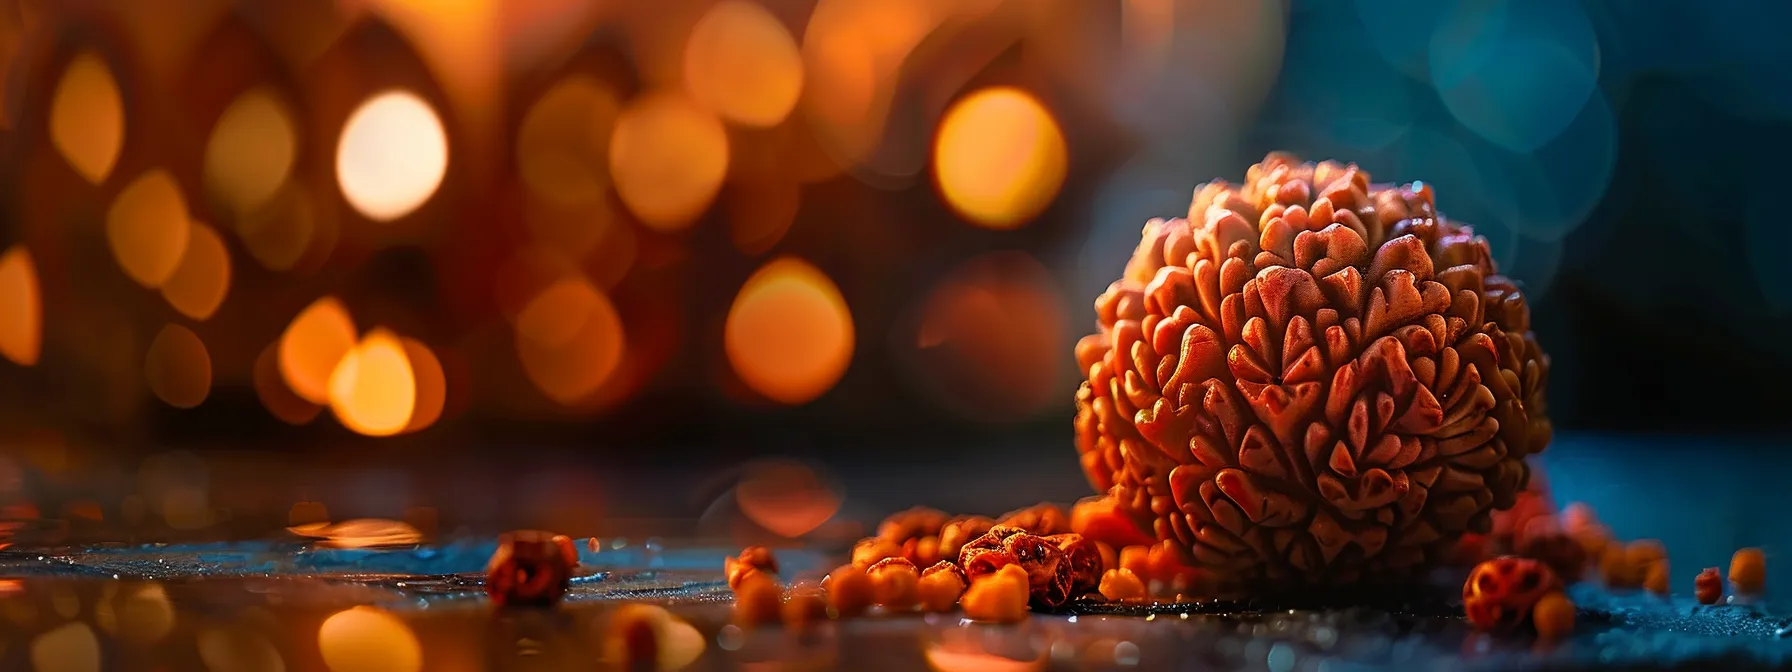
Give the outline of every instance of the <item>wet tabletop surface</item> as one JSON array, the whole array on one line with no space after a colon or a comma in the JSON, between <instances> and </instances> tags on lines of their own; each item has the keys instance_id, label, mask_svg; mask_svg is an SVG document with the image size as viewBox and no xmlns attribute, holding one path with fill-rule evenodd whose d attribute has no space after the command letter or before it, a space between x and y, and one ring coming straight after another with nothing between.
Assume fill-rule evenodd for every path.
<instances>
[{"instance_id":1,"label":"wet tabletop surface","mask_svg":"<svg viewBox=\"0 0 1792 672\"><path fill-rule=\"evenodd\" d=\"M668 541L579 540L580 568L564 605L554 610L497 610L483 597L480 573L496 542L485 537L394 549L338 549L299 539L219 544L0 549L0 669L7 670L535 670L597 670L611 657L608 622L621 604L646 602L667 609L661 640L661 669L1250 670L1329 672L1377 669L1772 669L1792 665L1788 620L1762 604L1695 605L1689 596L1660 598L1639 592L1616 594L1583 583L1569 592L1582 609L1574 638L1546 645L1527 636L1493 637L1474 633L1461 618L1445 576L1436 588L1362 604L1329 606L1225 602L1128 607L1081 605L1073 613L1037 614L1021 625L970 624L953 615L876 615L826 624L800 634L779 628L746 631L729 624L729 593L721 578L721 560L735 548ZM817 550L779 549L786 577L817 576L840 558Z\"/></svg>"}]
</instances>

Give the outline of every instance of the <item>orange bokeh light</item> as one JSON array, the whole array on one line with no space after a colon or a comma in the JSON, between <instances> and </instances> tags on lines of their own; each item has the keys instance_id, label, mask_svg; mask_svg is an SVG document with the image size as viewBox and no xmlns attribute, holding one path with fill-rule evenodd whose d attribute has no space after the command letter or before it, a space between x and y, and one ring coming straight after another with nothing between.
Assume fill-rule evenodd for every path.
<instances>
[{"instance_id":1,"label":"orange bokeh light","mask_svg":"<svg viewBox=\"0 0 1792 672\"><path fill-rule=\"evenodd\" d=\"M267 204L238 218L236 230L245 248L265 268L276 271L290 271L315 247L326 253L327 247L334 244L333 230L321 230L316 211L309 191L296 181L289 181Z\"/></svg>"},{"instance_id":2,"label":"orange bokeh light","mask_svg":"<svg viewBox=\"0 0 1792 672\"><path fill-rule=\"evenodd\" d=\"M242 94L223 111L213 128L205 149L203 171L206 186L213 196L223 201L239 213L246 213L267 202L287 180L293 166L297 144L296 130L291 112L279 96L266 87L258 87Z\"/></svg>"},{"instance_id":3,"label":"orange bokeh light","mask_svg":"<svg viewBox=\"0 0 1792 672\"><path fill-rule=\"evenodd\" d=\"M275 341L263 349L256 360L252 374L252 384L263 406L274 416L284 422L295 426L308 424L321 412L322 406L302 398L292 391L282 377L279 362L280 341Z\"/></svg>"},{"instance_id":4,"label":"orange bokeh light","mask_svg":"<svg viewBox=\"0 0 1792 672\"><path fill-rule=\"evenodd\" d=\"M106 238L113 256L127 276L147 288L157 289L174 274L190 242L191 230L186 202L175 179L166 170L156 169L144 174L129 184L117 195L108 212L106 220Z\"/></svg>"},{"instance_id":5,"label":"orange bokeh light","mask_svg":"<svg viewBox=\"0 0 1792 672\"><path fill-rule=\"evenodd\" d=\"M344 196L355 210L376 221L395 220L416 210L436 193L445 175L448 162L448 141L442 122L428 102L408 91L387 91L367 99L348 118L339 141L336 157L337 180Z\"/></svg>"},{"instance_id":6,"label":"orange bokeh light","mask_svg":"<svg viewBox=\"0 0 1792 672\"><path fill-rule=\"evenodd\" d=\"M839 494L812 468L799 462L784 460L766 460L748 465L735 489L736 502L745 516L765 529L788 538L798 537L814 530L838 513L841 502Z\"/></svg>"},{"instance_id":7,"label":"orange bokeh light","mask_svg":"<svg viewBox=\"0 0 1792 672\"><path fill-rule=\"evenodd\" d=\"M301 398L318 405L330 403L330 379L338 364L356 344L355 327L344 305L333 297L324 297L314 302L292 320L280 339L278 357L279 371L286 386Z\"/></svg>"},{"instance_id":8,"label":"orange bokeh light","mask_svg":"<svg viewBox=\"0 0 1792 672\"><path fill-rule=\"evenodd\" d=\"M621 105L614 91L594 78L583 75L574 75L558 83L540 98L528 112L518 130L516 156L519 179L537 196L559 206L592 205L602 202L609 184L608 154L611 136Z\"/></svg>"},{"instance_id":9,"label":"orange bokeh light","mask_svg":"<svg viewBox=\"0 0 1792 672\"><path fill-rule=\"evenodd\" d=\"M688 227L710 206L725 179L729 162L729 146L725 128L716 116L676 93L650 93L631 101L618 117L609 149L610 176L623 202L648 226L661 231L676 231Z\"/></svg>"},{"instance_id":10,"label":"orange bokeh light","mask_svg":"<svg viewBox=\"0 0 1792 672\"><path fill-rule=\"evenodd\" d=\"M197 223L191 223L188 246L173 274L162 284L161 293L165 300L180 313L197 321L204 321L210 318L225 300L231 281L231 269L229 255L222 239L213 228Z\"/></svg>"},{"instance_id":11,"label":"orange bokeh light","mask_svg":"<svg viewBox=\"0 0 1792 672\"><path fill-rule=\"evenodd\" d=\"M371 606L357 606L330 616L320 626L317 639L320 653L327 668L332 672L415 672L423 667L423 652L415 634L405 622L392 614Z\"/></svg>"},{"instance_id":12,"label":"orange bokeh light","mask_svg":"<svg viewBox=\"0 0 1792 672\"><path fill-rule=\"evenodd\" d=\"M1068 158L1065 140L1053 116L1032 95L1012 87L995 87L977 91L954 104L943 117L934 146L935 182L943 198L958 213L975 224L996 230L1020 227L1039 214L1055 197L1065 178Z\"/></svg>"},{"instance_id":13,"label":"orange bokeh light","mask_svg":"<svg viewBox=\"0 0 1792 672\"><path fill-rule=\"evenodd\" d=\"M617 371L626 350L626 339L619 314L606 296L583 277L571 277L553 283L531 299L517 317L515 341L519 358L532 382L551 399L563 405L571 406L591 396Z\"/></svg>"},{"instance_id":14,"label":"orange bokeh light","mask_svg":"<svg viewBox=\"0 0 1792 672\"><path fill-rule=\"evenodd\" d=\"M416 388L415 407L411 417L403 431L409 433L423 430L432 425L441 417L446 402L446 377L440 361L427 345L415 339L403 338L404 353L412 368Z\"/></svg>"},{"instance_id":15,"label":"orange bokeh light","mask_svg":"<svg viewBox=\"0 0 1792 672\"><path fill-rule=\"evenodd\" d=\"M920 361L910 369L931 384L925 395L978 421L1019 420L1055 405L1071 368L1069 319L1047 268L1026 253L1010 251L985 254L968 261L946 276L923 303L915 343Z\"/></svg>"},{"instance_id":16,"label":"orange bokeh light","mask_svg":"<svg viewBox=\"0 0 1792 672\"><path fill-rule=\"evenodd\" d=\"M31 253L22 245L14 245L0 256L0 356L22 366L34 366L40 357L42 341L42 298L38 277Z\"/></svg>"},{"instance_id":17,"label":"orange bokeh light","mask_svg":"<svg viewBox=\"0 0 1792 672\"><path fill-rule=\"evenodd\" d=\"M847 370L854 348L854 328L846 303L834 283L815 267L799 259L785 257L770 262L745 281L728 314L724 330L724 344L727 357L738 377L755 391L775 401L793 405L808 402L830 389Z\"/></svg>"},{"instance_id":18,"label":"orange bokeh light","mask_svg":"<svg viewBox=\"0 0 1792 672\"><path fill-rule=\"evenodd\" d=\"M795 106L803 86L803 64L793 37L777 17L758 4L744 0L724 0L712 7L693 27L687 41L683 60L685 84L696 99L730 121L749 127L772 127L783 121Z\"/></svg>"},{"instance_id":19,"label":"orange bokeh light","mask_svg":"<svg viewBox=\"0 0 1792 672\"><path fill-rule=\"evenodd\" d=\"M416 410L417 394L416 377L401 339L386 329L375 329L340 359L328 380L329 404L339 422L352 431L369 436L389 436L402 432L408 425Z\"/></svg>"},{"instance_id":20,"label":"orange bokeh light","mask_svg":"<svg viewBox=\"0 0 1792 672\"><path fill-rule=\"evenodd\" d=\"M144 375L151 390L165 403L178 408L192 408L201 404L208 396L212 380L212 367L208 351L199 337L186 327L175 324L169 324L164 327L151 344L145 358Z\"/></svg>"},{"instance_id":21,"label":"orange bokeh light","mask_svg":"<svg viewBox=\"0 0 1792 672\"><path fill-rule=\"evenodd\" d=\"M50 139L57 150L82 177L95 185L103 182L115 166L124 141L125 125L123 101L116 81L104 61L93 53L83 53L70 62L54 94L50 107Z\"/></svg>"}]
</instances>

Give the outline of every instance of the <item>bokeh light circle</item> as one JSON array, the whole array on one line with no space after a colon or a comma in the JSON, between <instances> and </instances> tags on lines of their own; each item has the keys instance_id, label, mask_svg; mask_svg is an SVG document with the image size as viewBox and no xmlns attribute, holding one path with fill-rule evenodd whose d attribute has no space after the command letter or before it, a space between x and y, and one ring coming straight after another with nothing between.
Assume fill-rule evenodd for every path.
<instances>
[{"instance_id":1,"label":"bokeh light circle","mask_svg":"<svg viewBox=\"0 0 1792 672\"><path fill-rule=\"evenodd\" d=\"M174 273L187 249L190 233L187 204L177 182L166 170L156 169L143 174L124 188L115 198L107 214L106 225L107 243L116 261L127 276L147 288L157 289Z\"/></svg>"},{"instance_id":2,"label":"bokeh light circle","mask_svg":"<svg viewBox=\"0 0 1792 672\"><path fill-rule=\"evenodd\" d=\"M1024 252L1006 251L975 256L947 274L922 302L915 331L906 334L913 339L904 350L915 353L918 365L910 368L920 379L927 397L943 402L947 409L979 422L1003 422L1025 419L1061 401L1061 393L1072 367L1069 320L1064 303L1046 267Z\"/></svg>"},{"instance_id":3,"label":"bokeh light circle","mask_svg":"<svg viewBox=\"0 0 1792 672\"><path fill-rule=\"evenodd\" d=\"M43 311L41 290L35 264L29 250L22 245L14 245L0 255L0 356L22 366L36 365L41 353L43 330Z\"/></svg>"},{"instance_id":4,"label":"bokeh light circle","mask_svg":"<svg viewBox=\"0 0 1792 672\"><path fill-rule=\"evenodd\" d=\"M209 354L201 339L188 328L174 323L165 326L152 342L145 357L144 376L151 390L164 402L177 408L192 408L201 404L209 394L212 380L212 367Z\"/></svg>"},{"instance_id":5,"label":"bokeh light circle","mask_svg":"<svg viewBox=\"0 0 1792 672\"><path fill-rule=\"evenodd\" d=\"M796 105L803 86L802 58L791 34L777 18L759 4L745 0L723 0L712 7L692 28L687 40L683 63L685 82L694 97L729 121L749 127L770 127L782 122Z\"/></svg>"},{"instance_id":6,"label":"bokeh light circle","mask_svg":"<svg viewBox=\"0 0 1792 672\"><path fill-rule=\"evenodd\" d=\"M416 392L414 410L403 432L408 433L420 431L434 424L442 415L446 399L446 377L439 359L429 347L419 340L407 337L402 339L405 355L412 368Z\"/></svg>"},{"instance_id":7,"label":"bokeh light circle","mask_svg":"<svg viewBox=\"0 0 1792 672\"><path fill-rule=\"evenodd\" d=\"M298 143L292 114L283 101L268 88L258 87L243 93L223 111L212 130L205 149L203 168L205 183L210 193L240 213L248 212L268 201L290 176Z\"/></svg>"},{"instance_id":8,"label":"bokeh light circle","mask_svg":"<svg viewBox=\"0 0 1792 672\"><path fill-rule=\"evenodd\" d=\"M614 91L594 78L583 75L574 75L558 83L540 98L524 117L517 136L516 160L520 179L535 195L561 206L593 204L604 199L609 182L608 153L611 136L621 105Z\"/></svg>"},{"instance_id":9,"label":"bokeh light circle","mask_svg":"<svg viewBox=\"0 0 1792 672\"><path fill-rule=\"evenodd\" d=\"M944 115L934 145L935 182L944 200L965 218L978 225L998 229L1016 228L1039 214L1050 203L1064 181L1068 158L1064 136L1049 111L1028 93L1012 87L996 87L978 91L957 102Z\"/></svg>"},{"instance_id":10,"label":"bokeh light circle","mask_svg":"<svg viewBox=\"0 0 1792 672\"><path fill-rule=\"evenodd\" d=\"M1598 45L1591 25L1578 3L1534 2L1484 3L1488 7L1461 6L1432 37L1430 52L1431 80L1449 112L1466 127L1496 145L1513 152L1530 152L1555 139L1574 121L1598 84Z\"/></svg>"},{"instance_id":11,"label":"bokeh light circle","mask_svg":"<svg viewBox=\"0 0 1792 672\"><path fill-rule=\"evenodd\" d=\"M609 161L612 180L622 201L648 226L664 232L685 229L711 205L726 175L729 162L729 146L725 128L716 116L674 93L649 93L629 103L617 120L610 146Z\"/></svg>"},{"instance_id":12,"label":"bokeh light circle","mask_svg":"<svg viewBox=\"0 0 1792 672\"><path fill-rule=\"evenodd\" d=\"M800 259L783 257L766 264L745 281L728 314L724 329L725 354L734 371L748 387L774 401L792 405L806 403L827 391L845 374L854 352L854 326L846 302L833 282L817 268Z\"/></svg>"},{"instance_id":13,"label":"bokeh light circle","mask_svg":"<svg viewBox=\"0 0 1792 672\"><path fill-rule=\"evenodd\" d=\"M356 344L355 326L343 304L334 297L323 297L314 302L296 316L283 333L279 343L278 361L280 373L287 387L303 399L322 405L330 402L330 379L338 364Z\"/></svg>"},{"instance_id":14,"label":"bokeh light circle","mask_svg":"<svg viewBox=\"0 0 1792 672\"><path fill-rule=\"evenodd\" d=\"M423 652L415 635L406 623L388 612L367 606L357 606L330 616L319 626L318 645L324 663L331 672L416 672L422 668Z\"/></svg>"},{"instance_id":15,"label":"bokeh light circle","mask_svg":"<svg viewBox=\"0 0 1792 672\"><path fill-rule=\"evenodd\" d=\"M263 349L256 360L252 374L252 383L258 397L268 412L286 424L298 426L310 423L322 411L322 406L300 397L289 388L282 376L279 361L280 341L275 341Z\"/></svg>"},{"instance_id":16,"label":"bokeh light circle","mask_svg":"<svg viewBox=\"0 0 1792 672\"><path fill-rule=\"evenodd\" d=\"M79 622L70 622L38 635L31 643L29 655L33 669L39 672L99 672L102 668L102 655L99 640L89 625Z\"/></svg>"},{"instance_id":17,"label":"bokeh light circle","mask_svg":"<svg viewBox=\"0 0 1792 672\"><path fill-rule=\"evenodd\" d=\"M390 221L407 215L423 205L439 188L446 172L449 154L447 137L441 121L430 104L415 94L407 91L388 91L367 99L348 118L339 141L336 157L337 178L344 197L357 211L375 221Z\"/></svg>"},{"instance_id":18,"label":"bokeh light circle","mask_svg":"<svg viewBox=\"0 0 1792 672\"><path fill-rule=\"evenodd\" d=\"M351 431L368 436L390 436L404 431L416 410L417 394L415 373L407 355L405 345L399 337L386 329L374 329L358 344L347 352L337 364L328 381L329 405L339 422Z\"/></svg>"},{"instance_id":19,"label":"bokeh light circle","mask_svg":"<svg viewBox=\"0 0 1792 672\"><path fill-rule=\"evenodd\" d=\"M123 100L116 81L103 60L93 53L82 53L70 62L52 98L49 110L50 140L57 150L82 177L94 185L103 182L115 166L124 141L125 125Z\"/></svg>"},{"instance_id":20,"label":"bokeh light circle","mask_svg":"<svg viewBox=\"0 0 1792 672\"><path fill-rule=\"evenodd\" d=\"M197 321L205 321L215 313L226 297L231 281L230 257L222 239L213 228L193 222L190 226L190 239L185 253L175 271L161 287L161 293L165 300L180 313Z\"/></svg>"},{"instance_id":21,"label":"bokeh light circle","mask_svg":"<svg viewBox=\"0 0 1792 672\"><path fill-rule=\"evenodd\" d=\"M516 343L518 357L530 379L549 399L566 406L575 405L593 395L616 373L626 351L626 339L620 316L608 297L583 277L568 277L553 283L529 300L516 319Z\"/></svg>"}]
</instances>

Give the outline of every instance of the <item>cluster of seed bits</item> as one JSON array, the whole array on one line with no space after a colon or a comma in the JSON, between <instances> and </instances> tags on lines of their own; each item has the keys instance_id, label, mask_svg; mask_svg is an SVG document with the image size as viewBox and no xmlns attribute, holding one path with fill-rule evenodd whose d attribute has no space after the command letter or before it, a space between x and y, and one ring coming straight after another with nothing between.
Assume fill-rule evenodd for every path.
<instances>
[{"instance_id":1,"label":"cluster of seed bits","mask_svg":"<svg viewBox=\"0 0 1792 672\"><path fill-rule=\"evenodd\" d=\"M862 615L875 606L884 613L945 612L960 608L969 619L1009 623L1026 618L1031 609L1056 609L1075 599L1133 601L1170 590L1188 591L1201 577L1172 542L1154 544L1102 496L1080 501L1068 515L1061 507L1047 503L1014 511L999 517L953 516L926 507L895 513L880 524L877 535L854 544L850 564L832 570L820 586L793 586L783 597L782 616L786 623L797 624L828 617L841 618ZM730 586L736 591L738 621L749 624L764 623L776 604L775 591L758 586L752 577L776 571L776 563L767 549L754 547L724 563Z\"/></svg>"},{"instance_id":2,"label":"cluster of seed bits","mask_svg":"<svg viewBox=\"0 0 1792 672\"><path fill-rule=\"evenodd\" d=\"M1512 632L1530 624L1543 639L1557 639L1572 633L1574 622L1575 606L1562 592L1563 584L1548 564L1533 559L1504 556L1480 563L1471 572L1463 588L1464 611L1470 623L1480 630L1492 632Z\"/></svg>"}]
</instances>

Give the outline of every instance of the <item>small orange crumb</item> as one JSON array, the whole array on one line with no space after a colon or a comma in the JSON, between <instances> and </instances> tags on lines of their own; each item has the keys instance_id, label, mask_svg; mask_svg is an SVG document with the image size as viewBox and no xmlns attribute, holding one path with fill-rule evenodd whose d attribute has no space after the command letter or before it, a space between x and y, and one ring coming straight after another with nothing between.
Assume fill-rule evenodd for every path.
<instances>
[{"instance_id":1,"label":"small orange crumb","mask_svg":"<svg viewBox=\"0 0 1792 672\"><path fill-rule=\"evenodd\" d=\"M1111 601L1118 601L1144 598L1146 594L1145 584L1132 570L1120 568L1107 571L1101 578L1099 590L1104 597Z\"/></svg>"},{"instance_id":2,"label":"small orange crumb","mask_svg":"<svg viewBox=\"0 0 1792 672\"><path fill-rule=\"evenodd\" d=\"M1576 607L1566 596L1559 592L1553 592L1540 599L1534 608L1532 620L1540 638L1547 639L1560 639L1573 632L1576 612Z\"/></svg>"},{"instance_id":3,"label":"small orange crumb","mask_svg":"<svg viewBox=\"0 0 1792 672\"><path fill-rule=\"evenodd\" d=\"M1624 547L1616 542L1606 546L1599 560L1599 566L1602 577L1607 585L1614 588L1631 588L1637 586L1641 577L1635 575L1629 562L1629 556Z\"/></svg>"},{"instance_id":4,"label":"small orange crumb","mask_svg":"<svg viewBox=\"0 0 1792 672\"><path fill-rule=\"evenodd\" d=\"M872 581L873 602L893 612L911 610L915 607L919 600L918 589L919 575L914 565L905 558L887 558L871 566L866 572Z\"/></svg>"},{"instance_id":5,"label":"small orange crumb","mask_svg":"<svg viewBox=\"0 0 1792 672\"><path fill-rule=\"evenodd\" d=\"M903 549L898 543L876 537L870 537L860 541L853 547L851 563L862 569L866 568L875 563L886 558L903 556Z\"/></svg>"},{"instance_id":6,"label":"small orange crumb","mask_svg":"<svg viewBox=\"0 0 1792 672\"><path fill-rule=\"evenodd\" d=\"M1669 595L1669 562L1663 559L1649 565L1643 584L1644 588L1654 594L1664 596Z\"/></svg>"},{"instance_id":7,"label":"small orange crumb","mask_svg":"<svg viewBox=\"0 0 1792 672\"><path fill-rule=\"evenodd\" d=\"M907 540L902 546L903 551L902 556L918 567L930 566L941 560L939 538L935 536L927 536Z\"/></svg>"},{"instance_id":8,"label":"small orange crumb","mask_svg":"<svg viewBox=\"0 0 1792 672\"><path fill-rule=\"evenodd\" d=\"M861 567L854 565L847 565L838 568L828 576L826 585L829 604L836 617L849 617L861 614L873 603L873 582Z\"/></svg>"},{"instance_id":9,"label":"small orange crumb","mask_svg":"<svg viewBox=\"0 0 1792 672\"><path fill-rule=\"evenodd\" d=\"M1729 571L1729 581L1737 594L1748 596L1760 595L1764 591L1765 571L1765 560L1763 551L1758 548L1746 548L1735 551Z\"/></svg>"},{"instance_id":10,"label":"small orange crumb","mask_svg":"<svg viewBox=\"0 0 1792 672\"><path fill-rule=\"evenodd\" d=\"M1695 596L1699 603L1707 605L1717 604L1723 596L1723 580L1720 574L1719 568L1711 567L1703 570L1695 579Z\"/></svg>"},{"instance_id":11,"label":"small orange crumb","mask_svg":"<svg viewBox=\"0 0 1792 672\"><path fill-rule=\"evenodd\" d=\"M1118 555L1118 567L1129 570L1143 580L1147 580L1151 578L1150 546L1126 546L1121 549Z\"/></svg>"},{"instance_id":12,"label":"small orange crumb","mask_svg":"<svg viewBox=\"0 0 1792 672\"><path fill-rule=\"evenodd\" d=\"M777 560L769 548L761 546L753 546L743 549L737 557L724 558L724 572L726 580L731 589L737 589L743 577L751 573L762 573L768 575L775 575L779 572Z\"/></svg>"},{"instance_id":13,"label":"small orange crumb","mask_svg":"<svg viewBox=\"0 0 1792 672\"><path fill-rule=\"evenodd\" d=\"M754 571L743 575L735 590L734 616L737 623L748 627L778 622L781 616L782 605L781 596L782 590L776 581L763 572Z\"/></svg>"},{"instance_id":14,"label":"small orange crumb","mask_svg":"<svg viewBox=\"0 0 1792 672\"><path fill-rule=\"evenodd\" d=\"M975 620L1008 623L1017 622L1027 618L1028 582L1026 571L1017 565L1005 565L1000 570L976 579L962 597L961 603L965 615Z\"/></svg>"},{"instance_id":15,"label":"small orange crumb","mask_svg":"<svg viewBox=\"0 0 1792 672\"><path fill-rule=\"evenodd\" d=\"M828 595L826 591L814 584L793 585L788 591L782 606L782 616L787 626L801 627L816 621L826 620L828 616Z\"/></svg>"},{"instance_id":16,"label":"small orange crumb","mask_svg":"<svg viewBox=\"0 0 1792 672\"><path fill-rule=\"evenodd\" d=\"M918 591L923 609L930 612L947 612L955 608L966 589L966 582L962 570L950 562L941 561L923 572L919 580Z\"/></svg>"}]
</instances>

